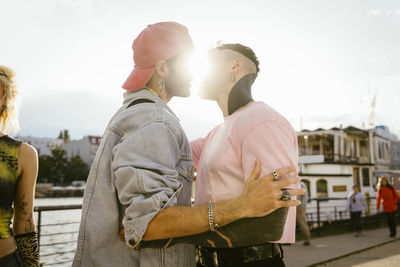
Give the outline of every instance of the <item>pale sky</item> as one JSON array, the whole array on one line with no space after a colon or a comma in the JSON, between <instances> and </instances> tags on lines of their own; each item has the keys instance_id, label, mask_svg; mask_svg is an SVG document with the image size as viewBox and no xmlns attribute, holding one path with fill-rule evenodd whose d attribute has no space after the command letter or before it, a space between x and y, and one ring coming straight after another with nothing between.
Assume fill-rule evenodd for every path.
<instances>
[{"instance_id":1,"label":"pale sky","mask_svg":"<svg viewBox=\"0 0 400 267\"><path fill-rule=\"evenodd\" d=\"M122 103L122 84L133 67L131 44L134 39L148 24L164 21L176 21L187 26L200 55L219 40L223 42L240 42L253 48L260 61L261 72L253 88L253 96L257 100L266 102L287 118L296 130L300 129L300 120L304 128L312 129L350 123L360 127L367 126L371 100L377 93L376 112L376 125L385 124L400 137L400 1L330 0L255 1L213 0L192 1L80 0L0 0L1 23L0 28L0 64L7 65L16 70L22 105L20 112L21 135L44 137L56 137L61 129L69 129L72 138L76 139L88 134L102 135L110 118ZM199 100L194 89L191 98L175 98L169 104L178 116L190 139L204 135L223 119L216 103Z\"/></svg>"}]
</instances>

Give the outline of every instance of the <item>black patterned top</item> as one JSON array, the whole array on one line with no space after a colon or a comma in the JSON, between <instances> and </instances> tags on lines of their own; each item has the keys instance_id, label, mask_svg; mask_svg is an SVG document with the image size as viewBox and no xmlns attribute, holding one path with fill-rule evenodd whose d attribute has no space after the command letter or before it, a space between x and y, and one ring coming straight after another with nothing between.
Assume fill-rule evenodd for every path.
<instances>
[{"instance_id":1,"label":"black patterned top","mask_svg":"<svg viewBox=\"0 0 400 267\"><path fill-rule=\"evenodd\" d=\"M13 204L15 197L16 186L18 179L17 173L18 169L18 156L20 148L22 142L13 138L9 137L8 135L0 136L0 239L8 238L12 236L11 224L11 220L13 216Z\"/></svg>"}]
</instances>

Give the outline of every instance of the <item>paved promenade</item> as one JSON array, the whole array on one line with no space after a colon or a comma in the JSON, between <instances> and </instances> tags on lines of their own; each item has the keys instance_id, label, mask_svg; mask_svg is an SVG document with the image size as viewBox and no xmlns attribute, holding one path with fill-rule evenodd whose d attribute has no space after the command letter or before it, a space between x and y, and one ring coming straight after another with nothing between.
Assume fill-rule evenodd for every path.
<instances>
[{"instance_id":1,"label":"paved promenade","mask_svg":"<svg viewBox=\"0 0 400 267\"><path fill-rule=\"evenodd\" d=\"M361 236L355 238L354 233L316 238L311 240L311 246L302 246L302 240L290 246L284 246L285 262L287 267L318 266L359 266L357 265L347 264L344 260L349 257L344 258L344 256L356 254L354 252L365 250L361 253L373 254L379 247L375 248L374 247L385 244L388 249L383 251L397 251L397 253L391 253L391 255L387 255L377 252L375 256L370 256L371 262L375 261L373 266L380 266L391 267L390 261L395 261L400 265L399 261L400 257L400 238L390 238L388 228L381 228L379 229L364 231ZM324 262L337 258L336 264L332 265L335 262L329 263ZM368 251L369 248L373 248L375 250ZM370 266L368 265L359 265L362 266ZM382 262L378 260L382 258ZM398 231L400 230L398 226Z\"/></svg>"}]
</instances>

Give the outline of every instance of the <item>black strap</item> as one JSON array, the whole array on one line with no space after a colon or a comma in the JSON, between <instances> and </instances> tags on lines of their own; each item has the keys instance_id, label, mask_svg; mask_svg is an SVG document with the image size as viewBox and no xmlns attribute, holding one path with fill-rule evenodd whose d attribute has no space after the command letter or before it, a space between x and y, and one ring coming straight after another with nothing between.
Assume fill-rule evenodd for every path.
<instances>
[{"instance_id":1,"label":"black strap","mask_svg":"<svg viewBox=\"0 0 400 267\"><path fill-rule=\"evenodd\" d=\"M154 101L147 99L137 99L133 101L126 107L129 108L132 106L143 103L155 103Z\"/></svg>"}]
</instances>

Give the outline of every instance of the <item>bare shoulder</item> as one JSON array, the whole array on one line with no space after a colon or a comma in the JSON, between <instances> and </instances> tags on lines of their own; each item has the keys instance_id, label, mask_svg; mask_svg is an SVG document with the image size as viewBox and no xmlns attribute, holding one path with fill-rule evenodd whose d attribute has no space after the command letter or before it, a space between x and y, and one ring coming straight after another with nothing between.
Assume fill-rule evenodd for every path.
<instances>
[{"instance_id":1,"label":"bare shoulder","mask_svg":"<svg viewBox=\"0 0 400 267\"><path fill-rule=\"evenodd\" d=\"M32 146L24 142L22 142L20 150L19 157L22 161L23 162L28 161L37 161L38 156L37 153L36 149Z\"/></svg>"}]
</instances>

